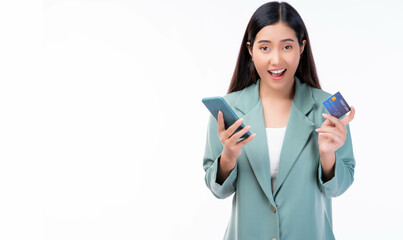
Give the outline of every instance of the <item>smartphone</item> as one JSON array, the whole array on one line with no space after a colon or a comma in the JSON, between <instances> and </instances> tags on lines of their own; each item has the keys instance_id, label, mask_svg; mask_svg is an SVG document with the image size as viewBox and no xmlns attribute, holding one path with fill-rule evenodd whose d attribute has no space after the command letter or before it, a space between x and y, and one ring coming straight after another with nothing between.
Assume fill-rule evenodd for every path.
<instances>
[{"instance_id":1,"label":"smartphone","mask_svg":"<svg viewBox=\"0 0 403 240\"><path fill-rule=\"evenodd\" d=\"M223 114L225 129L227 129L236 122L239 118L231 108L228 104L223 97L210 97L206 98L203 98L202 101L217 121L218 119L218 113L220 110ZM242 122L242 124L234 133L234 134L239 131L243 129L245 126ZM248 130L248 132L244 134L241 138L245 138L249 137L251 134Z\"/></svg>"}]
</instances>

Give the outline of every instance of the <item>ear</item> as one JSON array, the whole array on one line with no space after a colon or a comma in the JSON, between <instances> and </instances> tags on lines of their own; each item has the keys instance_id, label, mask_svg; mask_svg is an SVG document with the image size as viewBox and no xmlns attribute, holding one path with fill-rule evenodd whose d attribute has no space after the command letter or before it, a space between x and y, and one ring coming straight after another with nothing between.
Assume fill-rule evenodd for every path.
<instances>
[{"instance_id":1,"label":"ear","mask_svg":"<svg viewBox=\"0 0 403 240\"><path fill-rule=\"evenodd\" d=\"M300 48L300 54L302 54L303 53L306 42L306 40L303 40L302 42L302 46Z\"/></svg>"},{"instance_id":2,"label":"ear","mask_svg":"<svg viewBox=\"0 0 403 240\"><path fill-rule=\"evenodd\" d=\"M252 51L250 47L250 42L248 42L247 41L246 46L248 50L250 55L253 57Z\"/></svg>"}]
</instances>

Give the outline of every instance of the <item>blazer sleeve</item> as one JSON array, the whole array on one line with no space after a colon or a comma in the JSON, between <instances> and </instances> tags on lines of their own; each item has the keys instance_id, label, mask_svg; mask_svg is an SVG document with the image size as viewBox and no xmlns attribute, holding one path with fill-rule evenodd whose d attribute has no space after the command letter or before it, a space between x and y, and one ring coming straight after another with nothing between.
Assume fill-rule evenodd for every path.
<instances>
[{"instance_id":1,"label":"blazer sleeve","mask_svg":"<svg viewBox=\"0 0 403 240\"><path fill-rule=\"evenodd\" d=\"M236 186L237 173L238 163L227 178L222 185L221 185L216 182L219 163L222 150L223 149L222 144L218 136L218 129L217 122L211 114L208 125L206 144L203 160L203 167L205 171L205 181L208 188L210 189L214 196L220 199L223 199L229 196L235 192Z\"/></svg>"},{"instance_id":2,"label":"blazer sleeve","mask_svg":"<svg viewBox=\"0 0 403 240\"><path fill-rule=\"evenodd\" d=\"M345 143L339 149L335 151L335 155L336 159L335 164L335 170L334 177L326 182L323 182L322 177L322 168L319 162L318 175L320 188L324 195L329 198L338 196L344 193L350 186L354 180L354 175L355 161L352 144L351 135L349 125L346 125L347 133Z\"/></svg>"}]
</instances>

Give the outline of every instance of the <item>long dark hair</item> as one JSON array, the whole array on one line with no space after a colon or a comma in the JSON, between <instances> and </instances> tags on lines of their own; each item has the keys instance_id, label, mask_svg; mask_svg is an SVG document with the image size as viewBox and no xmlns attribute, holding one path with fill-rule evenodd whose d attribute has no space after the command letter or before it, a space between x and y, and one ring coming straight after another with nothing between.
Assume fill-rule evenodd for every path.
<instances>
[{"instance_id":1,"label":"long dark hair","mask_svg":"<svg viewBox=\"0 0 403 240\"><path fill-rule=\"evenodd\" d=\"M299 14L292 6L285 2L268 2L257 9L251 18L247 26L243 39L237 61L228 92L229 93L241 90L257 82L259 76L255 68L247 47L247 42L250 42L250 48L252 49L257 34L264 26L275 24L281 21L286 24L295 31L299 45L302 46L302 41L306 39L304 50L300 58L299 64L295 74L303 82L313 87L321 89L312 53L307 30L303 21Z\"/></svg>"}]
</instances>

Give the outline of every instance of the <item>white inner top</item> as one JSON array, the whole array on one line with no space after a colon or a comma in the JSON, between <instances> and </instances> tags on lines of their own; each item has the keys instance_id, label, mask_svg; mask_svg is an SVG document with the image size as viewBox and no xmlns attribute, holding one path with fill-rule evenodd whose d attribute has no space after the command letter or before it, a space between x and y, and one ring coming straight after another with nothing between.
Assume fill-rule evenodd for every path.
<instances>
[{"instance_id":1,"label":"white inner top","mask_svg":"<svg viewBox=\"0 0 403 240\"><path fill-rule=\"evenodd\" d=\"M266 133L268 145L270 162L270 173L271 177L272 191L274 191L275 184L278 172L279 166L280 156L283 142L286 129L286 127L282 128L266 128Z\"/></svg>"}]
</instances>

